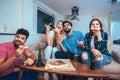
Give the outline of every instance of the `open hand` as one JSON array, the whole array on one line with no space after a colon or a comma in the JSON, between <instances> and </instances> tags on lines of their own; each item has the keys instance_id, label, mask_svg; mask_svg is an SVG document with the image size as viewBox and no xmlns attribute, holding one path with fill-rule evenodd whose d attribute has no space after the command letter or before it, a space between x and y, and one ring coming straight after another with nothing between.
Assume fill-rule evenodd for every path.
<instances>
[{"instance_id":1,"label":"open hand","mask_svg":"<svg viewBox=\"0 0 120 80\"><path fill-rule=\"evenodd\" d=\"M93 49L91 50L95 57L98 58L96 57L101 57L102 56L101 52L96 49Z\"/></svg>"},{"instance_id":2,"label":"open hand","mask_svg":"<svg viewBox=\"0 0 120 80\"><path fill-rule=\"evenodd\" d=\"M24 65L26 66L27 65L32 65L34 62L34 60L30 58L28 58L28 59L24 61Z\"/></svg>"}]
</instances>

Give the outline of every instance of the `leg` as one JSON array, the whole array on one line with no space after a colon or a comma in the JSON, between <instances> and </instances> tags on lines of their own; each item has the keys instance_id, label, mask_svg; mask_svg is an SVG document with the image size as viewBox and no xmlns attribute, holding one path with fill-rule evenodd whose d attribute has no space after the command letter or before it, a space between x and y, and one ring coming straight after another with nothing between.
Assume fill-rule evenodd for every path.
<instances>
[{"instance_id":1,"label":"leg","mask_svg":"<svg viewBox=\"0 0 120 80\"><path fill-rule=\"evenodd\" d=\"M91 57L90 53L86 52L83 52L81 56L82 60L83 63L89 65L90 66L91 61Z\"/></svg>"},{"instance_id":2,"label":"leg","mask_svg":"<svg viewBox=\"0 0 120 80\"><path fill-rule=\"evenodd\" d=\"M30 70L24 70L22 78L22 80L36 80L40 74L39 72Z\"/></svg>"},{"instance_id":3,"label":"leg","mask_svg":"<svg viewBox=\"0 0 120 80\"><path fill-rule=\"evenodd\" d=\"M0 77L0 80L18 80L18 78L19 72L14 72L10 74L2 77Z\"/></svg>"},{"instance_id":4,"label":"leg","mask_svg":"<svg viewBox=\"0 0 120 80\"><path fill-rule=\"evenodd\" d=\"M55 58L68 59L73 60L73 58L74 54L70 52L69 51L65 53L62 51L57 51L55 54Z\"/></svg>"},{"instance_id":5,"label":"leg","mask_svg":"<svg viewBox=\"0 0 120 80\"><path fill-rule=\"evenodd\" d=\"M45 59L47 59L51 58L52 46L47 46L44 51L45 55Z\"/></svg>"},{"instance_id":6,"label":"leg","mask_svg":"<svg viewBox=\"0 0 120 80\"><path fill-rule=\"evenodd\" d=\"M22 67L19 72L18 80L22 80L23 71Z\"/></svg>"},{"instance_id":7,"label":"leg","mask_svg":"<svg viewBox=\"0 0 120 80\"><path fill-rule=\"evenodd\" d=\"M95 60L95 67L98 69L103 69L105 64L108 64L112 62L112 60L111 56L105 55L101 55L104 57L98 60Z\"/></svg>"},{"instance_id":8,"label":"leg","mask_svg":"<svg viewBox=\"0 0 120 80\"><path fill-rule=\"evenodd\" d=\"M59 49L57 47L53 47L52 52L52 58L55 58L55 54Z\"/></svg>"}]
</instances>

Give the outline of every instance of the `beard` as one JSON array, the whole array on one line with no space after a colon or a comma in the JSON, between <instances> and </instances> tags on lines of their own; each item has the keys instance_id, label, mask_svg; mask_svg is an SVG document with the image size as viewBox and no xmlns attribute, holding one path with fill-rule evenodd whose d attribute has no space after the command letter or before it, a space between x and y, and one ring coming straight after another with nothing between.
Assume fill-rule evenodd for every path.
<instances>
[{"instance_id":1,"label":"beard","mask_svg":"<svg viewBox=\"0 0 120 80\"><path fill-rule=\"evenodd\" d=\"M67 30L65 30L63 31L67 34L70 33L71 29Z\"/></svg>"},{"instance_id":2,"label":"beard","mask_svg":"<svg viewBox=\"0 0 120 80\"><path fill-rule=\"evenodd\" d=\"M19 40L15 40L14 42L13 40L14 46L15 48L19 48L20 44L21 46L22 44ZM19 45L18 43L19 41Z\"/></svg>"}]
</instances>

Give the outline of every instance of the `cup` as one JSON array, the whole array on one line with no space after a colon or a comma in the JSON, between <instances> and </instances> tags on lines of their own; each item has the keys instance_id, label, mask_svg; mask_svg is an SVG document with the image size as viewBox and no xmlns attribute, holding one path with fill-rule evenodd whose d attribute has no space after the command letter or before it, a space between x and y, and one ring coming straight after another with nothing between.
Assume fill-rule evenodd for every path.
<instances>
[{"instance_id":1,"label":"cup","mask_svg":"<svg viewBox=\"0 0 120 80\"><path fill-rule=\"evenodd\" d=\"M78 58L77 60L78 56L77 53L77 49L74 49L74 61L77 62L78 62Z\"/></svg>"}]
</instances>

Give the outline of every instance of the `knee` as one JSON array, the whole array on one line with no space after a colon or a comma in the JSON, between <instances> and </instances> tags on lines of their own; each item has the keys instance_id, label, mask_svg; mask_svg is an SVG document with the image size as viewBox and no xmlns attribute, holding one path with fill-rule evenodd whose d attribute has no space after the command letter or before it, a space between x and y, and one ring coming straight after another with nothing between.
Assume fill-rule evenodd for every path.
<instances>
[{"instance_id":1,"label":"knee","mask_svg":"<svg viewBox=\"0 0 120 80\"><path fill-rule=\"evenodd\" d=\"M55 54L55 58L59 58L60 56L61 51L56 51Z\"/></svg>"},{"instance_id":2,"label":"knee","mask_svg":"<svg viewBox=\"0 0 120 80\"><path fill-rule=\"evenodd\" d=\"M88 55L87 52L83 52L81 58L83 59L81 60L85 60L88 59Z\"/></svg>"},{"instance_id":3,"label":"knee","mask_svg":"<svg viewBox=\"0 0 120 80\"><path fill-rule=\"evenodd\" d=\"M96 61L103 60L103 56L102 55L98 57L95 57L95 59Z\"/></svg>"}]
</instances>

